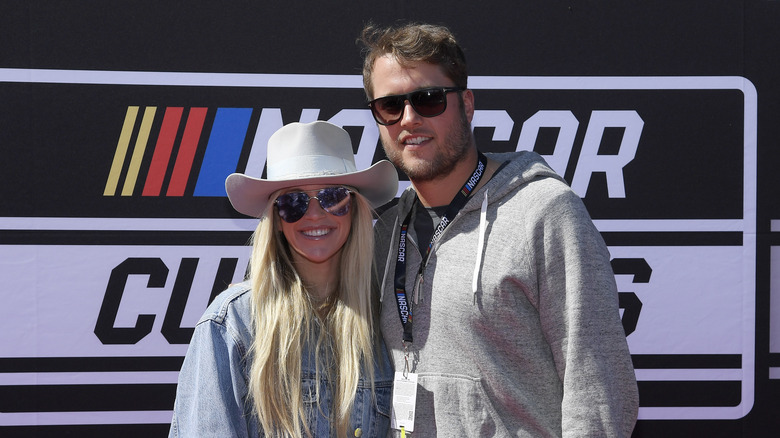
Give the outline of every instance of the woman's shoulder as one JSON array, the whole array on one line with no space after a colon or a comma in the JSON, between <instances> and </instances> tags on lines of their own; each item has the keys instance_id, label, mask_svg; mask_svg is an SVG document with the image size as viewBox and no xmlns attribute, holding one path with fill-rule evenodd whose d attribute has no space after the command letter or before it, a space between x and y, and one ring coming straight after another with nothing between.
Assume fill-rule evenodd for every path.
<instances>
[{"instance_id":1,"label":"woman's shoulder","mask_svg":"<svg viewBox=\"0 0 780 438\"><path fill-rule=\"evenodd\" d=\"M225 324L230 320L236 319L248 323L251 317L251 290L249 282L247 281L241 283L233 284L214 298L205 311L199 322L212 321L219 324Z\"/></svg>"}]
</instances>

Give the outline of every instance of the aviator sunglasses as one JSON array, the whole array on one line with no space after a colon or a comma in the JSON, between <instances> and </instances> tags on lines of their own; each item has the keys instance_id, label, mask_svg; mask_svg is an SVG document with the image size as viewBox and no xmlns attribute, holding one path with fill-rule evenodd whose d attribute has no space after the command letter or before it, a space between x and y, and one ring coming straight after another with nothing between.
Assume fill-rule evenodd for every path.
<instances>
[{"instance_id":1,"label":"aviator sunglasses","mask_svg":"<svg viewBox=\"0 0 780 438\"><path fill-rule=\"evenodd\" d=\"M322 209L331 214L337 216L343 216L349 212L350 204L349 196L351 191L345 187L328 187L320 190L313 197L302 191L287 193L279 196L274 202L278 209L278 213L281 219L288 223L294 223L301 219L307 211L311 199L317 199Z\"/></svg>"},{"instance_id":2,"label":"aviator sunglasses","mask_svg":"<svg viewBox=\"0 0 780 438\"><path fill-rule=\"evenodd\" d=\"M387 126L395 124L402 118L405 107L405 103L407 100L418 115L425 117L434 117L443 113L447 107L447 103L446 94L450 92L458 92L466 90L462 87L438 87L436 88L430 88L414 91L406 94L385 96L372 100L368 104L377 123Z\"/></svg>"}]
</instances>

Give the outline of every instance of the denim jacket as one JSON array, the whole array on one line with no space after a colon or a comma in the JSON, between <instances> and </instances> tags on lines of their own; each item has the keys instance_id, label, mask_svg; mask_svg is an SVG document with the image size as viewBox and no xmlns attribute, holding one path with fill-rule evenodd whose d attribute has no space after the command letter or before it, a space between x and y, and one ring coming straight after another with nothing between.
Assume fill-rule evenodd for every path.
<instances>
[{"instance_id":1,"label":"denim jacket","mask_svg":"<svg viewBox=\"0 0 780 438\"><path fill-rule=\"evenodd\" d=\"M263 437L251 403L247 403L249 372L252 359L246 355L252 341L251 308L249 286L246 282L234 286L220 294L211 304L196 326L179 377L173 416L169 437ZM385 437L389 429L393 370L380 335L374 347L376 368L373 395L370 382L360 379L352 412L348 436L368 437ZM332 402L332 392L326 376L321 375L318 383L315 376L314 351L306 348L303 356L302 371L302 391L308 426L316 438L332 436L329 412ZM316 388L318 384L320 401L318 408Z\"/></svg>"}]
</instances>

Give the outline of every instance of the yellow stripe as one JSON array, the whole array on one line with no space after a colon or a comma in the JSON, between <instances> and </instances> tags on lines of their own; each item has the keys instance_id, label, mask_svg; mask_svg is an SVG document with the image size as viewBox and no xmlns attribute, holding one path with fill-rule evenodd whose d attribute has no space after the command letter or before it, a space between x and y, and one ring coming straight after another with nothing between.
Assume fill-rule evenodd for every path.
<instances>
[{"instance_id":1,"label":"yellow stripe","mask_svg":"<svg viewBox=\"0 0 780 438\"><path fill-rule=\"evenodd\" d=\"M114 158L111 167L104 191L104 196L115 196L116 190L126 155L136 118L138 113L139 107L135 106L129 106L127 110L126 116L116 149Z\"/></svg>"},{"instance_id":2,"label":"yellow stripe","mask_svg":"<svg viewBox=\"0 0 780 438\"><path fill-rule=\"evenodd\" d=\"M131 159L130 164L121 195L124 196L132 196L138 175L140 170L141 164L150 134L151 128L156 111L156 107L146 107L143 118Z\"/></svg>"}]
</instances>

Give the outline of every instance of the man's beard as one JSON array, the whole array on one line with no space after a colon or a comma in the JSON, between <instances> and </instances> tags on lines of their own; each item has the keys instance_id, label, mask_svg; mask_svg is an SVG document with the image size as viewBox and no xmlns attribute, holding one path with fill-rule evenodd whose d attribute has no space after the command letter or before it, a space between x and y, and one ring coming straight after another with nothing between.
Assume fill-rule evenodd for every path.
<instances>
[{"instance_id":1,"label":"man's beard","mask_svg":"<svg viewBox=\"0 0 780 438\"><path fill-rule=\"evenodd\" d=\"M465 114L461 109L460 114L460 122L457 127L449 132L446 136L443 143L439 143L439 148L431 161L416 160L412 163L405 163L402 157L403 150L388 146L383 137L382 141L385 152L391 162L400 169L414 182L428 182L448 175L455 165L466 156L473 145L473 139L470 125ZM397 142L397 138L391 141Z\"/></svg>"}]
</instances>

